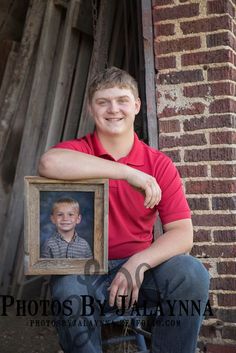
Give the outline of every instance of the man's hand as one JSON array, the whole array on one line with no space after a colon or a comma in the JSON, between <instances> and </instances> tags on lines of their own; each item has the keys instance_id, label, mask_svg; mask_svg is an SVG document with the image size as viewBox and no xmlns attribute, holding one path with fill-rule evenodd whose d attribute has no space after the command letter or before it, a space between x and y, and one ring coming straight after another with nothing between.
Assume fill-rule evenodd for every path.
<instances>
[{"instance_id":1,"label":"man's hand","mask_svg":"<svg viewBox=\"0 0 236 353\"><path fill-rule=\"evenodd\" d=\"M145 195L144 206L147 208L152 208L160 202L161 198L161 190L155 178L152 176L143 172L133 168L129 168L126 179L128 183L134 187Z\"/></svg>"},{"instance_id":2,"label":"man's hand","mask_svg":"<svg viewBox=\"0 0 236 353\"><path fill-rule=\"evenodd\" d=\"M115 302L118 308L123 308L124 302L125 297L125 306L126 308L133 305L138 299L139 291L141 285L143 281L145 271L150 268L146 263L140 263L140 261L135 254L125 263L117 273L111 284L110 288L109 305L114 306Z\"/></svg>"}]
</instances>

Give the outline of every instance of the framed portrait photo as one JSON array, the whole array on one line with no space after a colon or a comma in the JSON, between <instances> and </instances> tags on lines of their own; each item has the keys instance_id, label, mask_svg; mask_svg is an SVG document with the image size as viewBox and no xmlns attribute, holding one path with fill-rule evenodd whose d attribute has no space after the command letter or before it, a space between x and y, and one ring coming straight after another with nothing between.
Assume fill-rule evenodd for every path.
<instances>
[{"instance_id":1,"label":"framed portrait photo","mask_svg":"<svg viewBox=\"0 0 236 353\"><path fill-rule=\"evenodd\" d=\"M107 273L108 253L108 180L104 179L96 179L73 181L54 180L40 177L25 176L25 209L24 230L25 252L24 266L26 275L99 274Z\"/></svg>"}]
</instances>

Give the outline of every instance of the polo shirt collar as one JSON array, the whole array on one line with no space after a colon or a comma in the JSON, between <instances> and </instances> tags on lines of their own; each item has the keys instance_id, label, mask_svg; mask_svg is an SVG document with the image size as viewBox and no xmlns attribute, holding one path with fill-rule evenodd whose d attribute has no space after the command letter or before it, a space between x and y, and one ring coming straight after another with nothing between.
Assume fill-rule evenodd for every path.
<instances>
[{"instance_id":1,"label":"polo shirt collar","mask_svg":"<svg viewBox=\"0 0 236 353\"><path fill-rule=\"evenodd\" d=\"M57 231L56 233L56 237L57 237L64 241L68 243L60 233ZM78 236L78 233L75 231L73 236L70 242L69 243L74 242Z\"/></svg>"},{"instance_id":2,"label":"polo shirt collar","mask_svg":"<svg viewBox=\"0 0 236 353\"><path fill-rule=\"evenodd\" d=\"M134 135L134 143L132 148L128 155L119 159L118 162L124 163L129 165L140 166L144 165L144 147L142 141L140 141L136 133ZM92 140L95 156L104 157L102 158L113 160L114 162L114 158L105 150L100 141L97 134L96 129L95 131L92 135Z\"/></svg>"}]
</instances>

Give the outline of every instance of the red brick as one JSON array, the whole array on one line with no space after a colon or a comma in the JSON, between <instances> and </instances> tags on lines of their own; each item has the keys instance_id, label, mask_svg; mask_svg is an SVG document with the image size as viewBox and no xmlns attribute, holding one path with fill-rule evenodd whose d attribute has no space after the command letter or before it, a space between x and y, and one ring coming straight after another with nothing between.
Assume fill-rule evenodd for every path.
<instances>
[{"instance_id":1,"label":"red brick","mask_svg":"<svg viewBox=\"0 0 236 353\"><path fill-rule=\"evenodd\" d=\"M236 309L231 309L230 307L230 310L220 308L215 310L217 318L225 322L229 322L235 323L236 321Z\"/></svg>"},{"instance_id":2,"label":"red brick","mask_svg":"<svg viewBox=\"0 0 236 353\"><path fill-rule=\"evenodd\" d=\"M204 116L200 117L193 118L185 120L183 126L184 124L184 130L187 131L191 131L202 130L211 128L232 127L236 127L236 119L234 115L232 114L226 114L224 115L215 115L207 117Z\"/></svg>"},{"instance_id":3,"label":"red brick","mask_svg":"<svg viewBox=\"0 0 236 353\"><path fill-rule=\"evenodd\" d=\"M224 46L228 46L231 48L235 50L236 48L236 42L234 36L229 32L225 32L221 33L218 33L210 34L206 36L207 43L207 47L212 48L210 47Z\"/></svg>"},{"instance_id":4,"label":"red brick","mask_svg":"<svg viewBox=\"0 0 236 353\"><path fill-rule=\"evenodd\" d=\"M193 21L187 21L180 23L180 27L184 35L185 34L199 33L201 32L205 33L208 32L212 32L221 29L227 30L231 30L232 28L232 24L233 22L228 15L224 15L222 16L210 18L208 17L204 19L201 19Z\"/></svg>"},{"instance_id":5,"label":"red brick","mask_svg":"<svg viewBox=\"0 0 236 353\"><path fill-rule=\"evenodd\" d=\"M228 230L230 229L226 230L217 230L213 232L213 237L215 242L234 242L236 239L236 229L232 230Z\"/></svg>"},{"instance_id":6,"label":"red brick","mask_svg":"<svg viewBox=\"0 0 236 353\"><path fill-rule=\"evenodd\" d=\"M181 83L196 82L203 81L204 79L202 70L198 69L196 70L176 71L171 72L166 74L160 74L158 78L158 83L161 84L176 84Z\"/></svg>"},{"instance_id":7,"label":"red brick","mask_svg":"<svg viewBox=\"0 0 236 353\"><path fill-rule=\"evenodd\" d=\"M154 22L156 22L171 19L187 18L194 17L198 15L199 15L199 5L197 4L190 4L186 5L181 5L172 7L160 8L156 10L158 11L154 11Z\"/></svg>"},{"instance_id":8,"label":"red brick","mask_svg":"<svg viewBox=\"0 0 236 353\"><path fill-rule=\"evenodd\" d=\"M200 245L194 244L193 248L191 252L192 255L204 258L217 258L219 257L224 258L228 258L235 257L236 255L236 249L229 245ZM236 284L236 277L235 280L234 287Z\"/></svg>"},{"instance_id":9,"label":"red brick","mask_svg":"<svg viewBox=\"0 0 236 353\"><path fill-rule=\"evenodd\" d=\"M214 132L210 133L210 144L235 144L236 142L236 132L234 131L223 131L219 132Z\"/></svg>"},{"instance_id":10,"label":"red brick","mask_svg":"<svg viewBox=\"0 0 236 353\"><path fill-rule=\"evenodd\" d=\"M177 166L179 172L182 178L187 177L202 177L207 176L207 166L205 165L184 165L182 166Z\"/></svg>"},{"instance_id":11,"label":"red brick","mask_svg":"<svg viewBox=\"0 0 236 353\"><path fill-rule=\"evenodd\" d=\"M223 66L219 67L213 68L208 68L207 73L208 77L208 81L212 81L229 80L236 81L236 69L232 67L228 66Z\"/></svg>"},{"instance_id":12,"label":"red brick","mask_svg":"<svg viewBox=\"0 0 236 353\"><path fill-rule=\"evenodd\" d=\"M216 0L212 1L208 1L207 4L207 14L223 14L227 13L232 17L236 16L235 15L235 11L233 5L227 0Z\"/></svg>"},{"instance_id":13,"label":"red brick","mask_svg":"<svg viewBox=\"0 0 236 353\"><path fill-rule=\"evenodd\" d=\"M172 150L168 151L165 151L165 154L170 157L172 161L176 163L181 161L180 152L179 150L171 151Z\"/></svg>"},{"instance_id":14,"label":"red brick","mask_svg":"<svg viewBox=\"0 0 236 353\"><path fill-rule=\"evenodd\" d=\"M165 36L170 36L175 34L175 24L172 24L168 23L166 24L156 24L154 27L154 37Z\"/></svg>"},{"instance_id":15,"label":"red brick","mask_svg":"<svg viewBox=\"0 0 236 353\"><path fill-rule=\"evenodd\" d=\"M192 218L194 226L219 226L223 226L228 227L232 226L232 227L236 225L236 215L234 214L206 214L196 215L196 214L192 216ZM228 247L232 249L232 246L231 245Z\"/></svg>"},{"instance_id":16,"label":"red brick","mask_svg":"<svg viewBox=\"0 0 236 353\"><path fill-rule=\"evenodd\" d=\"M215 210L235 210L236 208L236 196L233 196L229 197L213 197L212 200L212 209Z\"/></svg>"},{"instance_id":17,"label":"red brick","mask_svg":"<svg viewBox=\"0 0 236 353\"><path fill-rule=\"evenodd\" d=\"M207 84L202 84L191 86L184 87L184 96L189 97L200 97L226 95L230 95L235 96L236 94L236 87L233 83L229 82L217 82L219 83Z\"/></svg>"},{"instance_id":18,"label":"red brick","mask_svg":"<svg viewBox=\"0 0 236 353\"><path fill-rule=\"evenodd\" d=\"M228 344L223 345L207 343L205 352L208 353L235 353L235 345L226 345Z\"/></svg>"},{"instance_id":19,"label":"red brick","mask_svg":"<svg viewBox=\"0 0 236 353\"><path fill-rule=\"evenodd\" d=\"M166 107L159 115L160 118L166 117L170 117L180 115L194 115L201 114L203 113L205 109L205 105L202 103L195 102L190 104L192 105L188 107Z\"/></svg>"},{"instance_id":20,"label":"red brick","mask_svg":"<svg viewBox=\"0 0 236 353\"><path fill-rule=\"evenodd\" d=\"M212 278L211 281L211 289L214 290L236 290L236 278L232 277L230 277L225 278Z\"/></svg>"},{"instance_id":21,"label":"red brick","mask_svg":"<svg viewBox=\"0 0 236 353\"><path fill-rule=\"evenodd\" d=\"M212 233L208 230L201 229L203 230L194 231L194 235L193 238L195 243L198 242L207 242L211 241L211 237L210 233Z\"/></svg>"},{"instance_id":22,"label":"red brick","mask_svg":"<svg viewBox=\"0 0 236 353\"><path fill-rule=\"evenodd\" d=\"M189 194L217 194L221 193L222 194L227 193L231 193L236 192L236 183L232 180L207 180L197 181L192 180L190 181L186 181L185 185L186 187L186 193Z\"/></svg>"},{"instance_id":23,"label":"red brick","mask_svg":"<svg viewBox=\"0 0 236 353\"><path fill-rule=\"evenodd\" d=\"M186 54L181 55L181 62L183 66L195 65L206 64L218 63L233 62L233 53L231 49L226 49L222 48L222 49L210 51L194 52Z\"/></svg>"},{"instance_id":24,"label":"red brick","mask_svg":"<svg viewBox=\"0 0 236 353\"><path fill-rule=\"evenodd\" d=\"M230 161L236 159L236 149L234 148L223 147L221 148L197 149L189 150L185 150L184 155L184 161L187 162L211 161Z\"/></svg>"},{"instance_id":25,"label":"red brick","mask_svg":"<svg viewBox=\"0 0 236 353\"><path fill-rule=\"evenodd\" d=\"M215 338L217 334L216 332L216 328L215 327L211 325L207 325L207 326L202 325L200 332L200 336L201 336L209 338Z\"/></svg>"},{"instance_id":26,"label":"red brick","mask_svg":"<svg viewBox=\"0 0 236 353\"><path fill-rule=\"evenodd\" d=\"M221 262L217 263L217 270L219 274L230 274L234 275L236 272L236 262L230 261L232 262L226 261L228 262ZM236 302L236 298L235 296L235 300Z\"/></svg>"},{"instance_id":27,"label":"red brick","mask_svg":"<svg viewBox=\"0 0 236 353\"><path fill-rule=\"evenodd\" d=\"M235 340L236 334L236 326L225 326L224 328L223 326L222 334L222 338L225 339L231 339ZM236 346L235 348L235 353L236 351ZM236 300L235 303L236 305Z\"/></svg>"},{"instance_id":28,"label":"red brick","mask_svg":"<svg viewBox=\"0 0 236 353\"><path fill-rule=\"evenodd\" d=\"M212 102L209 107L209 112L212 113L220 113L235 112L236 110L236 101L233 101L235 100L228 98L224 98L226 99L219 99Z\"/></svg>"},{"instance_id":29,"label":"red brick","mask_svg":"<svg viewBox=\"0 0 236 353\"><path fill-rule=\"evenodd\" d=\"M232 306L236 306L236 294L231 294L219 293L218 295L217 293L218 305L220 306L224 306L228 307Z\"/></svg>"},{"instance_id":30,"label":"red brick","mask_svg":"<svg viewBox=\"0 0 236 353\"><path fill-rule=\"evenodd\" d=\"M189 38L184 38L172 40L167 40L159 41L155 42L155 53L156 55L172 53L173 52L181 52L184 50L190 50L197 49L201 47L201 41L200 37L187 37Z\"/></svg>"},{"instance_id":31,"label":"red brick","mask_svg":"<svg viewBox=\"0 0 236 353\"><path fill-rule=\"evenodd\" d=\"M159 70L171 68L175 68L176 66L176 57L172 56L167 56L169 57L156 57L155 60L155 66L157 70Z\"/></svg>"},{"instance_id":32,"label":"red brick","mask_svg":"<svg viewBox=\"0 0 236 353\"><path fill-rule=\"evenodd\" d=\"M160 133L164 133L179 132L180 130L180 124L179 120L170 120L160 119L159 122L159 129Z\"/></svg>"},{"instance_id":33,"label":"red brick","mask_svg":"<svg viewBox=\"0 0 236 353\"><path fill-rule=\"evenodd\" d=\"M204 134L187 135L182 135L178 137L172 136L168 136L160 134L159 141L161 148L170 148L178 146L186 146L199 145L203 145L207 143L206 138Z\"/></svg>"},{"instance_id":34,"label":"red brick","mask_svg":"<svg viewBox=\"0 0 236 353\"><path fill-rule=\"evenodd\" d=\"M174 3L174 0L152 0L152 5L154 6L158 6L169 5Z\"/></svg>"},{"instance_id":35,"label":"red brick","mask_svg":"<svg viewBox=\"0 0 236 353\"><path fill-rule=\"evenodd\" d=\"M218 178L219 177L223 177L230 178L236 175L236 164L232 165L233 164L222 164L220 165L212 165L211 168L211 176L214 177Z\"/></svg>"},{"instance_id":36,"label":"red brick","mask_svg":"<svg viewBox=\"0 0 236 353\"><path fill-rule=\"evenodd\" d=\"M191 210L209 210L209 200L206 198L187 198L187 200Z\"/></svg>"},{"instance_id":37,"label":"red brick","mask_svg":"<svg viewBox=\"0 0 236 353\"><path fill-rule=\"evenodd\" d=\"M213 266L209 263L205 263L201 260L202 263L207 270L210 271L210 270L212 267Z\"/></svg>"}]
</instances>

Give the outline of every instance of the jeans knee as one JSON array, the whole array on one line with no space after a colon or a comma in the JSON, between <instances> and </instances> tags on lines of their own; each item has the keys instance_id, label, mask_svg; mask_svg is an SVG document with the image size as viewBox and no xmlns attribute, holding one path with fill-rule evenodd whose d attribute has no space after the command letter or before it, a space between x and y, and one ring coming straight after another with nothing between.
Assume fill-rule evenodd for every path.
<instances>
[{"instance_id":1,"label":"jeans knee","mask_svg":"<svg viewBox=\"0 0 236 353\"><path fill-rule=\"evenodd\" d=\"M52 298L55 299L62 301L66 300L71 297L75 296L78 293L76 276L70 275L66 275L68 276L54 276L51 281L50 285Z\"/></svg>"},{"instance_id":2,"label":"jeans knee","mask_svg":"<svg viewBox=\"0 0 236 353\"><path fill-rule=\"evenodd\" d=\"M207 300L208 298L209 286L210 280L208 272L202 263L197 259L189 255L179 255L177 260L176 269L176 275L182 282L182 289L186 296L191 296L191 299L198 299Z\"/></svg>"}]
</instances>

